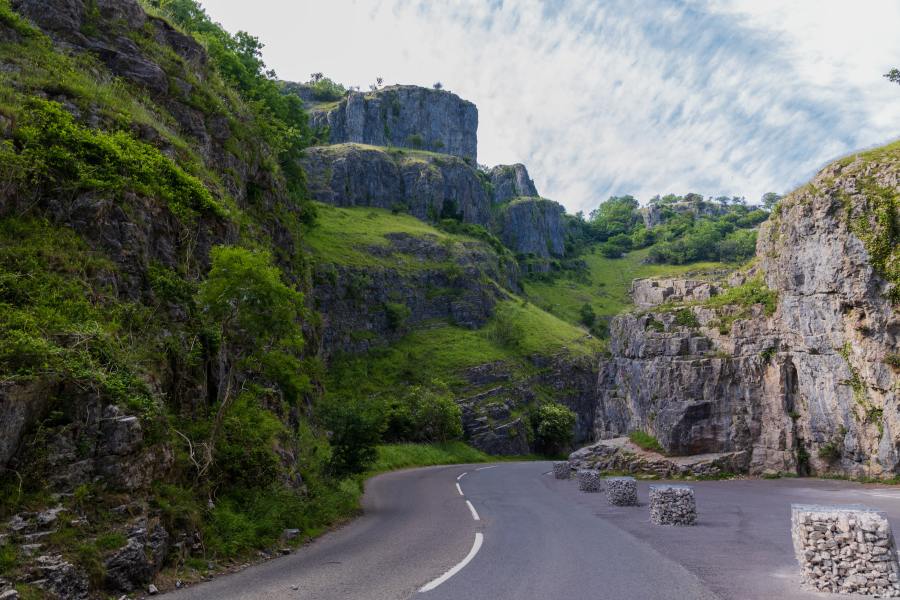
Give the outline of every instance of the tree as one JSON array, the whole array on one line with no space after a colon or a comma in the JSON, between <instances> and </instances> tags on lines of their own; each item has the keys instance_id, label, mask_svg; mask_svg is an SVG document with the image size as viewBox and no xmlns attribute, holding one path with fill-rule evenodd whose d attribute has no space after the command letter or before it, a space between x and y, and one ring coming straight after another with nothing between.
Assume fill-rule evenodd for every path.
<instances>
[{"instance_id":1,"label":"tree","mask_svg":"<svg viewBox=\"0 0 900 600\"><path fill-rule=\"evenodd\" d=\"M311 74L310 79L312 83L317 83L323 79L324 75L322 72L316 72Z\"/></svg>"},{"instance_id":2,"label":"tree","mask_svg":"<svg viewBox=\"0 0 900 600\"><path fill-rule=\"evenodd\" d=\"M576 416L574 412L562 405L551 402L540 405L532 419L535 430L536 440L539 450L547 454L553 455L561 453L568 449L573 439Z\"/></svg>"},{"instance_id":3,"label":"tree","mask_svg":"<svg viewBox=\"0 0 900 600\"><path fill-rule=\"evenodd\" d=\"M206 323L215 333L216 412L208 440L203 444L205 456L198 464L198 475L202 476L211 464L223 420L247 373L261 373L274 367L300 373L301 367L297 356L304 344L300 322L303 315L303 294L282 282L281 272L272 262L269 253L231 246L216 246L211 253L212 266L208 276L198 289L196 302ZM281 359L277 363L267 360L273 353Z\"/></svg>"},{"instance_id":4,"label":"tree","mask_svg":"<svg viewBox=\"0 0 900 600\"><path fill-rule=\"evenodd\" d=\"M437 90L441 90L443 89L443 85L442 83L438 81L433 84L433 89Z\"/></svg>"},{"instance_id":5,"label":"tree","mask_svg":"<svg viewBox=\"0 0 900 600\"><path fill-rule=\"evenodd\" d=\"M782 199L782 196L776 193L772 192L766 192L761 198L761 202L764 207L768 210L772 210L777 203Z\"/></svg>"},{"instance_id":6,"label":"tree","mask_svg":"<svg viewBox=\"0 0 900 600\"><path fill-rule=\"evenodd\" d=\"M893 68L887 73L883 76L889 80L889 81L900 84L900 69Z\"/></svg>"}]
</instances>

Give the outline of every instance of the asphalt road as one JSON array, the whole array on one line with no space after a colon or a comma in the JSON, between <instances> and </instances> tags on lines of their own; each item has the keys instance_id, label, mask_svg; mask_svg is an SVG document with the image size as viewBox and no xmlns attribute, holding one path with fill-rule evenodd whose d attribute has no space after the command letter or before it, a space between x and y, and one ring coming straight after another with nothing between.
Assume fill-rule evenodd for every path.
<instances>
[{"instance_id":1,"label":"asphalt road","mask_svg":"<svg viewBox=\"0 0 900 600\"><path fill-rule=\"evenodd\" d=\"M425 468L386 474L370 480L364 499L364 516L287 556L165 596L169 600L295 599L299 600L364 599L479 600L682 599L687 600L822 599L834 596L801 591L789 533L790 503L863 503L886 511L892 522L900 523L900 490L835 481L801 479L695 482L699 524L693 527L672 528L651 526L646 505L648 483L639 483L640 507L608 507L603 494L579 493L575 481L557 481L549 474L550 462Z\"/></svg>"}]
</instances>

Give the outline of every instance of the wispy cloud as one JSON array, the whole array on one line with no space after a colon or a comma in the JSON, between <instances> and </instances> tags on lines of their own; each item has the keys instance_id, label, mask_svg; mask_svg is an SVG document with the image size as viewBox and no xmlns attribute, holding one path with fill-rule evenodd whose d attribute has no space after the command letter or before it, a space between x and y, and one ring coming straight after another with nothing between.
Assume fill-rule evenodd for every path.
<instances>
[{"instance_id":1,"label":"wispy cloud","mask_svg":"<svg viewBox=\"0 0 900 600\"><path fill-rule=\"evenodd\" d=\"M900 4L891 0L856 2L813 0L787 3L765 0L607 0L508 1L340 0L298 2L206 0L207 11L228 28L249 30L266 42L265 59L285 79L305 80L315 70L347 84L366 86L380 75L388 82L429 85L436 81L479 106L479 160L492 164L524 161L542 194L564 203L570 211L588 210L611 194L631 193L645 200L655 193L696 191L708 195L745 195L753 201L766 191L788 191L830 158L900 136L900 89L880 76L900 60Z\"/></svg>"}]
</instances>

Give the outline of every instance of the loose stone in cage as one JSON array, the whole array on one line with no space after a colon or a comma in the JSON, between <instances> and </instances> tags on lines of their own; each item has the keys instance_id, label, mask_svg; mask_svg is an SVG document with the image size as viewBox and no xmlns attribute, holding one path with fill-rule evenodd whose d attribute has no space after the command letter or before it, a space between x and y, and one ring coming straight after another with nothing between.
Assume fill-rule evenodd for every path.
<instances>
[{"instance_id":1,"label":"loose stone in cage","mask_svg":"<svg viewBox=\"0 0 900 600\"><path fill-rule=\"evenodd\" d=\"M606 493L609 504L619 506L630 506L637 505L637 493L636 482L633 477L610 477L606 479Z\"/></svg>"},{"instance_id":2,"label":"loose stone in cage","mask_svg":"<svg viewBox=\"0 0 900 600\"><path fill-rule=\"evenodd\" d=\"M696 505L693 487L681 485L651 485L649 490L650 518L652 523L658 525L693 525L696 521Z\"/></svg>"},{"instance_id":3,"label":"loose stone in cage","mask_svg":"<svg viewBox=\"0 0 900 600\"><path fill-rule=\"evenodd\" d=\"M602 482L598 472L590 470L579 470L577 474L579 489L585 492L600 492L602 487Z\"/></svg>"},{"instance_id":4,"label":"loose stone in cage","mask_svg":"<svg viewBox=\"0 0 900 600\"><path fill-rule=\"evenodd\" d=\"M800 566L802 582L819 591L846 594L854 593L882 597L900 597L900 568L897 561L895 544L890 525L884 513L862 505L830 506L792 504L792 536L795 554Z\"/></svg>"},{"instance_id":5,"label":"loose stone in cage","mask_svg":"<svg viewBox=\"0 0 900 600\"><path fill-rule=\"evenodd\" d=\"M559 461L553 463L553 471L555 478L560 480L567 479L570 477L571 470L568 461Z\"/></svg>"}]
</instances>

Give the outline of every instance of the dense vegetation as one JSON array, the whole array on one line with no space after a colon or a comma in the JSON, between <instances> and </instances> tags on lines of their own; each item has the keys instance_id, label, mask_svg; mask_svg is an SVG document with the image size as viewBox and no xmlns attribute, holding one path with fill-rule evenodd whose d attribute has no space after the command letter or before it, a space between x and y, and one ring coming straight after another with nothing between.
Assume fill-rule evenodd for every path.
<instances>
[{"instance_id":1,"label":"dense vegetation","mask_svg":"<svg viewBox=\"0 0 900 600\"><path fill-rule=\"evenodd\" d=\"M699 261L739 262L749 259L754 254L756 237L752 229L768 217L768 211L747 206L743 199L722 197L706 200L698 194L670 195L652 198L644 212L653 218L650 223L645 223L637 201L631 196L612 197L604 202L585 219L580 214L576 221L576 233L571 243L575 248L596 242L601 254L609 258L617 258L634 249L651 248L647 258L653 263L684 264Z\"/></svg>"}]
</instances>

